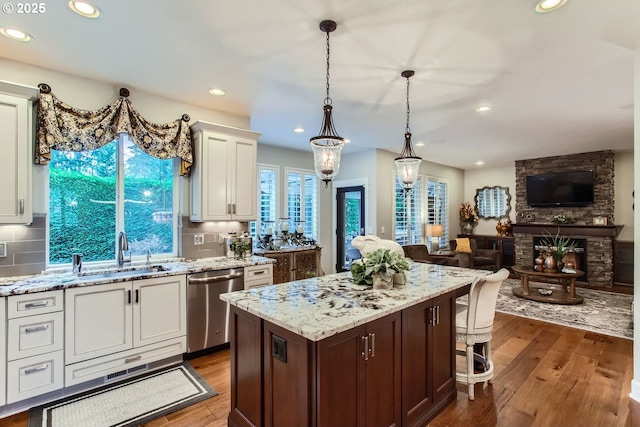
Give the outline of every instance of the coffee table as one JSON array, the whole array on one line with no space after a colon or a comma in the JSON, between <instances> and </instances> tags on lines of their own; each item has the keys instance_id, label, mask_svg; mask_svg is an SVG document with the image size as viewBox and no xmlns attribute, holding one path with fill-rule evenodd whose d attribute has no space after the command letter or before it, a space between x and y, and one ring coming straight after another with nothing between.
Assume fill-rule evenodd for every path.
<instances>
[{"instance_id":1,"label":"coffee table","mask_svg":"<svg viewBox=\"0 0 640 427\"><path fill-rule=\"evenodd\" d=\"M572 305L583 303L583 297L576 294L575 285L575 279L584 275L583 271L577 270L573 273L567 273L545 270L538 271L532 267L518 266L512 266L513 271L520 274L522 287L513 289L513 294L518 297L534 301L559 304ZM545 281L550 280L554 283L560 285L560 290L531 286L528 285L531 277L544 279ZM550 291L550 295L542 295Z\"/></svg>"}]
</instances>

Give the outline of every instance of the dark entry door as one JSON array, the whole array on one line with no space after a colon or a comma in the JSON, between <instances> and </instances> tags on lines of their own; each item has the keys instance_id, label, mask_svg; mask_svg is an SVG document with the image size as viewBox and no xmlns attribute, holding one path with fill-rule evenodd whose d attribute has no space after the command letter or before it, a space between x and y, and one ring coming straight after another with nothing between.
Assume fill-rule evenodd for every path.
<instances>
[{"instance_id":1,"label":"dark entry door","mask_svg":"<svg viewBox=\"0 0 640 427\"><path fill-rule=\"evenodd\" d=\"M351 260L360 258L360 252L351 245L351 240L358 235L364 235L365 227L364 186L356 186L352 187L337 188L337 238L336 271L338 272L350 270Z\"/></svg>"}]
</instances>

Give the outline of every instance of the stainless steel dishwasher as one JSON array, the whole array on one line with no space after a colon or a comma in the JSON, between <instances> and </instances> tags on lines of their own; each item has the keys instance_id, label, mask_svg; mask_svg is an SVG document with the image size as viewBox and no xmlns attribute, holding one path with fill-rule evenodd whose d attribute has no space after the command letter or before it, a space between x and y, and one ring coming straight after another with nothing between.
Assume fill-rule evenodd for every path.
<instances>
[{"instance_id":1,"label":"stainless steel dishwasher","mask_svg":"<svg viewBox=\"0 0 640 427\"><path fill-rule=\"evenodd\" d=\"M240 268L197 273L189 275L187 291L187 352L191 353L229 342L229 304L219 299L220 294L244 289L244 270Z\"/></svg>"}]
</instances>

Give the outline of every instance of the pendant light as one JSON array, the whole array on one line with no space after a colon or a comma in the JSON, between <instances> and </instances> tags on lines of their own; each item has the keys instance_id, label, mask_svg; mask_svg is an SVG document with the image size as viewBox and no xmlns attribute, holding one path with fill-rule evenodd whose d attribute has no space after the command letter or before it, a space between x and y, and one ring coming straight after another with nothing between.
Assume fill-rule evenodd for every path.
<instances>
[{"instance_id":1,"label":"pendant light","mask_svg":"<svg viewBox=\"0 0 640 427\"><path fill-rule=\"evenodd\" d=\"M406 193L410 191L417 181L419 168L422 158L415 155L411 142L410 121L409 86L410 86L409 79L415 74L413 70L406 70L401 73L402 77L406 78L406 85L407 89L406 94L407 117L406 121L405 138L404 146L399 157L395 158L395 162L397 167L398 177Z\"/></svg>"},{"instance_id":2,"label":"pendant light","mask_svg":"<svg viewBox=\"0 0 640 427\"><path fill-rule=\"evenodd\" d=\"M326 33L326 95L323 109L324 113L322 125L319 135L311 138L310 142L314 155L314 165L317 176L325 183L325 189L330 181L338 174L339 168L341 151L344 145L344 139L338 135L332 120L332 100L329 94L329 81L330 77L329 68L330 47L329 42L329 34L337 28L336 22L329 20L325 20L320 23L320 29Z\"/></svg>"}]
</instances>

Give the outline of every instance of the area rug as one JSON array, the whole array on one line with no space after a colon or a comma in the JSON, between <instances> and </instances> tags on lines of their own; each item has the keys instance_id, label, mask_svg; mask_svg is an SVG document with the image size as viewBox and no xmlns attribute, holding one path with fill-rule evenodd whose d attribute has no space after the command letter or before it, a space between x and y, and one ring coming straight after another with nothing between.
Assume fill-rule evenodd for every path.
<instances>
[{"instance_id":1,"label":"area rug","mask_svg":"<svg viewBox=\"0 0 640 427\"><path fill-rule=\"evenodd\" d=\"M31 409L29 416L29 427L128 427L137 426L218 394L186 361L183 364L91 390L85 393L56 401Z\"/></svg>"},{"instance_id":2,"label":"area rug","mask_svg":"<svg viewBox=\"0 0 640 427\"><path fill-rule=\"evenodd\" d=\"M563 305L537 302L520 298L513 295L512 291L513 287L520 287L520 280L508 279L501 286L496 306L496 311L504 313L591 331L618 337L633 339L633 322L631 306L634 296L622 294L581 288L577 288L576 292L584 298L584 303L576 305ZM559 286L546 283L535 283L531 281L530 284L534 286L546 287L550 289L559 290Z\"/></svg>"}]
</instances>

